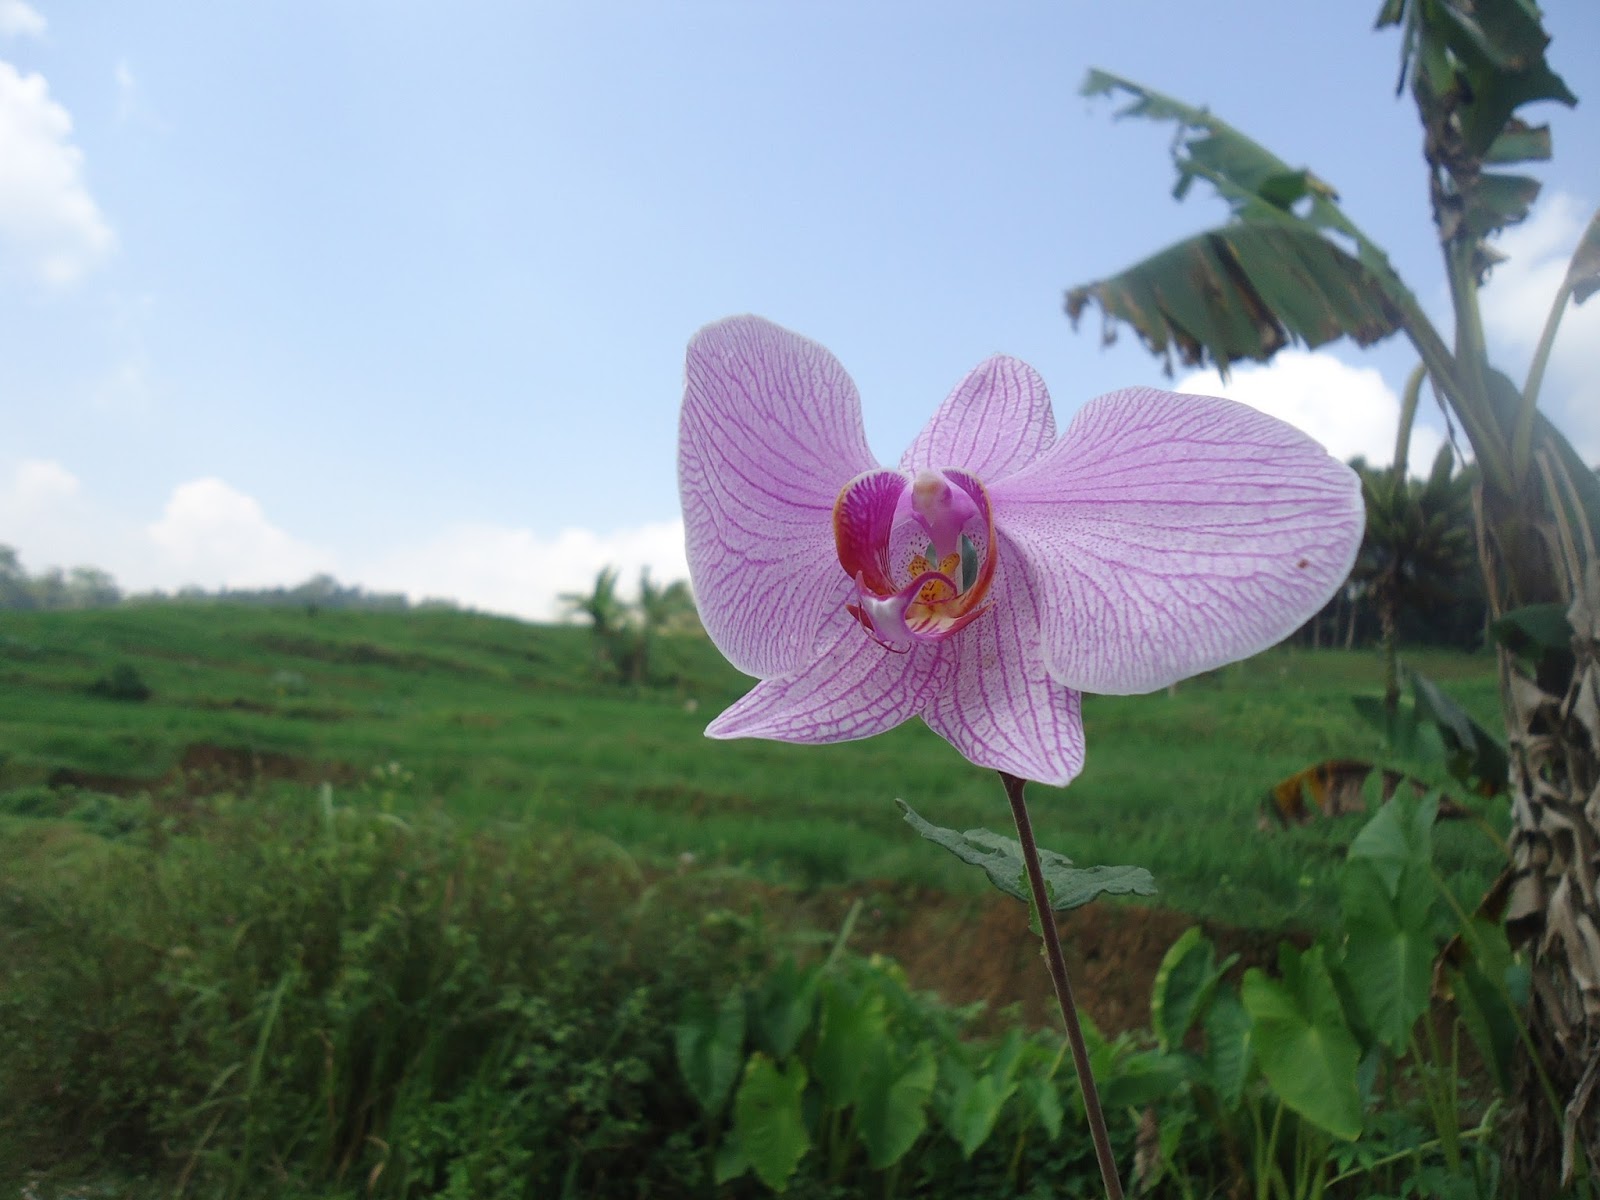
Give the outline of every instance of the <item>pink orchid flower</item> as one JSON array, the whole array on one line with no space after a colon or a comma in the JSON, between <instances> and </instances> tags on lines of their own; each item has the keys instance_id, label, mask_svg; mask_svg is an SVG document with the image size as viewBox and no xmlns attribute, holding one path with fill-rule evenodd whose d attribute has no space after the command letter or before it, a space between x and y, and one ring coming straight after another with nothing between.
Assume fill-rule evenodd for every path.
<instances>
[{"instance_id":1,"label":"pink orchid flower","mask_svg":"<svg viewBox=\"0 0 1600 1200\"><path fill-rule=\"evenodd\" d=\"M974 764L1060 786L1081 770L1084 752L1079 692L1141 693L1261 651L1296 630L1345 582L1365 522L1357 477L1313 440L1281 421L1224 399L1132 387L1088 402L1058 439L1044 381L1012 357L991 357L960 382L893 469L878 466L866 444L857 388L827 349L760 318L746 316L708 325L689 343L678 468L691 579L705 629L726 658L761 682L707 728L707 735L822 743L867 737L918 716Z\"/></svg>"}]
</instances>

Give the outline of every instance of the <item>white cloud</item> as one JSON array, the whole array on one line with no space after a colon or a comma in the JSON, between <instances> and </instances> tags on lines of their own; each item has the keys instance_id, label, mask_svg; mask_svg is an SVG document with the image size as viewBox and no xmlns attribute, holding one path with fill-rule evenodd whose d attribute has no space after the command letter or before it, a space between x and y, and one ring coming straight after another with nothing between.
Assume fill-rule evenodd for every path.
<instances>
[{"instance_id":1,"label":"white cloud","mask_svg":"<svg viewBox=\"0 0 1600 1200\"><path fill-rule=\"evenodd\" d=\"M42 37L47 27L46 19L22 0L0 0L0 36L25 36Z\"/></svg>"},{"instance_id":2,"label":"white cloud","mask_svg":"<svg viewBox=\"0 0 1600 1200\"><path fill-rule=\"evenodd\" d=\"M603 534L573 527L545 537L528 529L486 524L464 525L446 531L424 543L389 554L353 576L370 589L403 591L414 599L443 595L475 608L538 620L559 618L561 593L589 591L599 570L612 565L621 571L624 594L631 593L641 569L648 567L654 579L662 583L687 577L682 521L652 523Z\"/></svg>"},{"instance_id":3,"label":"white cloud","mask_svg":"<svg viewBox=\"0 0 1600 1200\"><path fill-rule=\"evenodd\" d=\"M1508 259L1495 267L1480 297L1480 308L1493 355L1503 370L1515 366L1510 377L1521 387L1551 305L1589 216L1573 196L1556 192L1538 206L1529 220L1504 232L1495 245ZM1550 357L1540 395L1540 405L1588 462L1600 461L1600 297L1591 297L1583 306L1568 305Z\"/></svg>"},{"instance_id":4,"label":"white cloud","mask_svg":"<svg viewBox=\"0 0 1600 1200\"><path fill-rule=\"evenodd\" d=\"M0 542L15 549L31 571L52 565L76 565L91 561L82 554L92 546L83 533L89 506L77 477L59 461L45 459L26 459L0 463Z\"/></svg>"},{"instance_id":5,"label":"white cloud","mask_svg":"<svg viewBox=\"0 0 1600 1200\"><path fill-rule=\"evenodd\" d=\"M0 61L0 251L8 248L28 272L53 285L69 285L102 260L114 246L115 237L85 185L83 152L71 142L72 120L68 112L51 98L46 80L39 74L22 75L8 62Z\"/></svg>"},{"instance_id":6,"label":"white cloud","mask_svg":"<svg viewBox=\"0 0 1600 1200\"><path fill-rule=\"evenodd\" d=\"M38 512L77 495L80 486L77 478L61 464L52 460L25 460L17 465L5 491L4 504L8 516Z\"/></svg>"},{"instance_id":7,"label":"white cloud","mask_svg":"<svg viewBox=\"0 0 1600 1200\"><path fill-rule=\"evenodd\" d=\"M1268 364L1235 367L1225 384L1214 368L1193 373L1177 381L1177 391L1228 397L1286 421L1319 441L1336 457L1345 461L1360 454L1373 466L1392 463L1400 409L1399 398L1375 368L1350 366L1327 353L1285 349ZM1420 423L1414 425L1409 457L1413 470L1426 469L1444 440L1436 431Z\"/></svg>"},{"instance_id":8,"label":"white cloud","mask_svg":"<svg viewBox=\"0 0 1600 1200\"><path fill-rule=\"evenodd\" d=\"M160 519L147 527L146 533L163 560L160 565L168 587L195 584L206 587L248 587L298 583L319 572L334 570L335 564L330 554L298 539L275 526L266 517L258 501L213 477L186 482L173 490Z\"/></svg>"}]
</instances>

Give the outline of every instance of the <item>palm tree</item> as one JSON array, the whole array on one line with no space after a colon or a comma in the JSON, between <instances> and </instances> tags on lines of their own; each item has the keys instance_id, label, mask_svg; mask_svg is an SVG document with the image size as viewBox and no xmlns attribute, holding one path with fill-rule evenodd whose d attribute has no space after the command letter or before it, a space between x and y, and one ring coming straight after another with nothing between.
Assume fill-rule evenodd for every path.
<instances>
[{"instance_id":1,"label":"palm tree","mask_svg":"<svg viewBox=\"0 0 1600 1200\"><path fill-rule=\"evenodd\" d=\"M604 673L616 665L617 640L628 622L628 609L617 593L618 570L608 565L598 572L591 590L587 593L563 593L558 598L568 616L586 618L590 623L598 668Z\"/></svg>"},{"instance_id":2,"label":"palm tree","mask_svg":"<svg viewBox=\"0 0 1600 1200\"><path fill-rule=\"evenodd\" d=\"M1453 472L1454 454L1447 444L1441 448L1426 480L1406 476L1403 456L1389 469L1359 468L1366 507L1366 533L1351 576L1370 596L1379 620L1385 664L1384 706L1393 718L1399 703L1398 641L1401 615L1405 610L1425 612L1450 600L1452 584L1472 565L1475 549L1471 529L1471 472Z\"/></svg>"},{"instance_id":3,"label":"palm tree","mask_svg":"<svg viewBox=\"0 0 1600 1200\"><path fill-rule=\"evenodd\" d=\"M1122 114L1172 122L1180 129L1173 147L1180 199L1198 179L1213 186L1231 208L1231 219L1109 277L1069 289L1065 308L1074 322L1090 304L1100 308L1110 334L1118 321L1131 325L1152 353L1189 364L1266 360L1295 339L1313 347L1346 336L1362 346L1402 332L1423 360L1415 385L1430 384L1468 440L1480 477L1473 491L1478 557L1492 616L1553 604L1569 615L1570 654L1555 648L1538 670L1500 649L1501 698L1511 752L1512 834L1507 930L1531 964L1530 1041L1505 1157L1508 1184L1517 1195L1551 1195L1552 1175L1570 1180L1578 1153L1600 1174L1600 910L1592 875L1600 831L1600 805L1589 800L1600 778L1600 557L1600 480L1536 406L1542 375L1564 307L1600 290L1600 213L1590 222L1563 280L1522 388L1489 363L1477 296L1498 257L1489 236L1524 219L1541 185L1502 167L1550 157L1550 132L1516 115L1525 103L1577 101L1544 57L1549 40L1535 6L1522 0L1383 0L1377 24L1402 28L1401 89L1408 85L1422 125L1429 195L1452 302L1453 338L1441 334L1383 253L1340 208L1336 191L1308 169L1297 169L1212 115L1114 75L1091 71L1083 92L1131 98Z\"/></svg>"}]
</instances>

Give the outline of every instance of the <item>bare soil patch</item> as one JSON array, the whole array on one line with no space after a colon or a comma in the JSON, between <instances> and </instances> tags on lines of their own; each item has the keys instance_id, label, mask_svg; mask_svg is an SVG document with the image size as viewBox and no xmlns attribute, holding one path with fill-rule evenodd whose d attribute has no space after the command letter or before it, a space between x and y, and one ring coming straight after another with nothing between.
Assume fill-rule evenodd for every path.
<instances>
[{"instance_id":1,"label":"bare soil patch","mask_svg":"<svg viewBox=\"0 0 1600 1200\"><path fill-rule=\"evenodd\" d=\"M813 895L805 903L807 919L823 928L839 928L856 898L863 906L849 945L858 952L881 952L900 963L913 987L935 992L953 1005L984 1001L995 1027L1004 1025L998 1014L1014 1004L1028 1026L1059 1026L1056 1003L1038 939L1028 930L1026 909L1008 896L954 896L927 889L864 886ZM1197 922L1218 946L1219 955L1240 954L1232 973L1275 963L1280 940L1308 941L1306 936L1223 926L1168 909L1101 902L1058 915L1058 926L1077 1004L1107 1036L1148 1025L1151 988L1164 954L1182 933Z\"/></svg>"}]
</instances>

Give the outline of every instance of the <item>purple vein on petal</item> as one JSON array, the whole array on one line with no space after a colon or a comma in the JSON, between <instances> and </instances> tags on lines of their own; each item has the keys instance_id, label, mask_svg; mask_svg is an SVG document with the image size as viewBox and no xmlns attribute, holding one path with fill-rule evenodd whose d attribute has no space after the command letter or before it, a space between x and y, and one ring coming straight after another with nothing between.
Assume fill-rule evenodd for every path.
<instances>
[{"instance_id":1,"label":"purple vein on petal","mask_svg":"<svg viewBox=\"0 0 1600 1200\"><path fill-rule=\"evenodd\" d=\"M985 479L1000 478L1021 468L1044 452L1055 439L1055 426L1047 389L1042 379L1029 365L1005 356L996 356L977 366L953 390L901 458L901 470L937 469L959 466Z\"/></svg>"},{"instance_id":2,"label":"purple vein on petal","mask_svg":"<svg viewBox=\"0 0 1600 1200\"><path fill-rule=\"evenodd\" d=\"M828 514L842 482L875 465L866 444L856 389L838 361L822 347L757 317L736 317L705 328L689 344L679 446L679 476L691 578L708 634L735 666L757 676L783 674L810 660L826 617L835 553Z\"/></svg>"}]
</instances>

